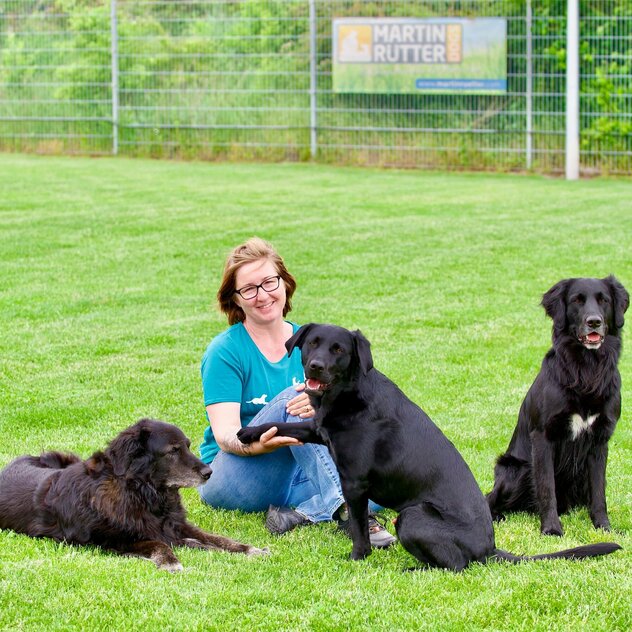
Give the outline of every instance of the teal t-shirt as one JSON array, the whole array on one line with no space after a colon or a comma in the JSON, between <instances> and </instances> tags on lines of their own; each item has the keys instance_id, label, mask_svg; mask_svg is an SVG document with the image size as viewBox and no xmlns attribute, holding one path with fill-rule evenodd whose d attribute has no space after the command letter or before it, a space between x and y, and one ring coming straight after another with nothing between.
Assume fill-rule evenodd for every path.
<instances>
[{"instance_id":1,"label":"teal t-shirt","mask_svg":"<svg viewBox=\"0 0 632 632\"><path fill-rule=\"evenodd\" d=\"M205 406L222 402L240 402L240 415L242 427L248 425L255 415L279 393L286 388L304 382L304 374L301 360L300 349L296 348L290 357L284 356L279 362L273 363L266 359L256 346L242 323L237 323L215 337L206 349L201 362L201 373ZM201 459L206 463L211 463L219 449L208 423L200 449ZM294 333L298 330L299 326L291 322Z\"/></svg>"}]
</instances>

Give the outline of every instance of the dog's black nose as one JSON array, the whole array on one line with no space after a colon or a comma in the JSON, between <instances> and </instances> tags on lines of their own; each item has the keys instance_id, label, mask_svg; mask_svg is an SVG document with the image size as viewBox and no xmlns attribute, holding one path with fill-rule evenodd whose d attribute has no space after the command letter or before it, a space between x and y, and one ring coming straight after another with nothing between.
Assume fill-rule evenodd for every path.
<instances>
[{"instance_id":1,"label":"dog's black nose","mask_svg":"<svg viewBox=\"0 0 632 632\"><path fill-rule=\"evenodd\" d=\"M313 371L322 371L324 367L324 365L321 361L311 360L309 364L309 368Z\"/></svg>"},{"instance_id":2,"label":"dog's black nose","mask_svg":"<svg viewBox=\"0 0 632 632\"><path fill-rule=\"evenodd\" d=\"M212 470L210 466L205 466L200 469L200 476L206 480L208 480L212 474Z\"/></svg>"},{"instance_id":3,"label":"dog's black nose","mask_svg":"<svg viewBox=\"0 0 632 632\"><path fill-rule=\"evenodd\" d=\"M586 317L586 325L591 328L596 329L602 326L603 320L600 315L590 315Z\"/></svg>"}]
</instances>

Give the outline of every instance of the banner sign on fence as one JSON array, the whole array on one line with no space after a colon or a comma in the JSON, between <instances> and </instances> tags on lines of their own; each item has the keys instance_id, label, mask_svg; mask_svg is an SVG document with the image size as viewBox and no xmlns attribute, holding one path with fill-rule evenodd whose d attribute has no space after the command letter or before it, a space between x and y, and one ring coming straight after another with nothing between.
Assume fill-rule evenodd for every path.
<instances>
[{"instance_id":1,"label":"banner sign on fence","mask_svg":"<svg viewBox=\"0 0 632 632\"><path fill-rule=\"evenodd\" d=\"M472 19L452 18L414 19L404 18L334 18L333 23L333 91L337 93L383 93L504 94L507 88L506 57L506 18L476 18Z\"/></svg>"}]
</instances>

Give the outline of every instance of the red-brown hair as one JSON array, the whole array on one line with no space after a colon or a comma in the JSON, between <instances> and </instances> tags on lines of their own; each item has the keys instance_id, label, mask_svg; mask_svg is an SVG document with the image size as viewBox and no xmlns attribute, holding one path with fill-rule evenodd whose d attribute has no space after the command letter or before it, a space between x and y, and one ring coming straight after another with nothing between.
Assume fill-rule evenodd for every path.
<instances>
[{"instance_id":1,"label":"red-brown hair","mask_svg":"<svg viewBox=\"0 0 632 632\"><path fill-rule=\"evenodd\" d=\"M291 299L296 288L296 280L288 271L281 257L269 242L257 237L252 237L242 244L233 249L228 255L225 265L221 283L217 296L220 310L226 314L230 325L241 322L245 319L245 314L235 301L236 279L237 272L243 265L264 259L270 260L285 283L286 293L286 301L283 312L284 317L291 309Z\"/></svg>"}]
</instances>

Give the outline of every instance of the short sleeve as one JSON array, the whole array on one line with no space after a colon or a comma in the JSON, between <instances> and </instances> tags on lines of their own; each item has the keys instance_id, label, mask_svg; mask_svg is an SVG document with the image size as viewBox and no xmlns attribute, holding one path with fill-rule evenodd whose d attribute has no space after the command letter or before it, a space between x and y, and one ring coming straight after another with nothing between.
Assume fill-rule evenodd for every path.
<instances>
[{"instance_id":1,"label":"short sleeve","mask_svg":"<svg viewBox=\"0 0 632 632\"><path fill-rule=\"evenodd\" d=\"M204 401L205 406L216 403L225 402L233 402L240 403L242 398L243 384L243 373L240 360L237 355L225 346L211 343L204 355L201 365L201 372Z\"/></svg>"}]
</instances>

